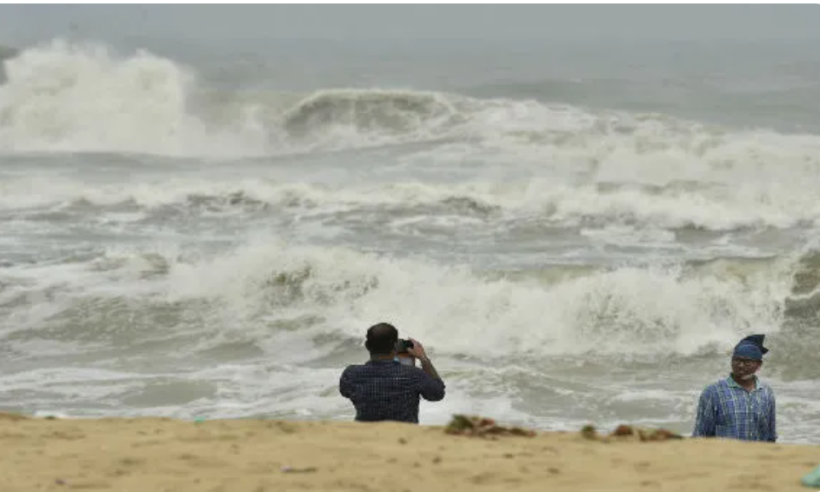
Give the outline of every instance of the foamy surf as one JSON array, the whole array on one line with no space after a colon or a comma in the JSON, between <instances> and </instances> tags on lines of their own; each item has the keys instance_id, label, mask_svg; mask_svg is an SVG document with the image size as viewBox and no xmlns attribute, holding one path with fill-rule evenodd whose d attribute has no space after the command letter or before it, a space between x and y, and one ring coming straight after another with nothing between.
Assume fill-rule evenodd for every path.
<instances>
[{"instance_id":1,"label":"foamy surf","mask_svg":"<svg viewBox=\"0 0 820 492\"><path fill-rule=\"evenodd\" d=\"M467 355L476 351L491 357L595 354L604 355L652 356L661 342L676 355L691 355L715 344L725 349L751 325L775 333L782 322L784 301L792 295L794 263L774 262L741 273L698 265L639 266L593 269L581 274L559 273L545 283L544 277L498 278L464 266L439 264L425 259L401 259L338 248L318 248L262 239L210 258L174 249L130 254L118 248L89 261L59 265L22 266L8 271L4 305L12 306L32 296L51 296L49 318L59 320L76 309L75 303L97 305L97 316L126 315L132 302L135 309L159 310L172 307L181 323L178 328L235 336L262 345L284 325L310 336L329 335L339 340L360 338L361 327L373 319L391 319L428 341L442 354ZM16 330L43 322L42 312L31 312L32 320L18 319ZM191 327L181 320L192 314ZM93 329L77 326L60 329ZM106 322L94 329L106 330Z\"/></svg>"},{"instance_id":2,"label":"foamy surf","mask_svg":"<svg viewBox=\"0 0 820 492\"><path fill-rule=\"evenodd\" d=\"M339 224L366 216L379 215L401 227L414 217L426 222L446 215L472 224L475 219L486 226L537 223L545 226L572 229L580 228L627 227L671 230L692 228L713 231L765 228L784 229L816 225L820 219L820 205L815 198L815 183L809 178L800 184L777 183L764 179L723 184L703 182L670 183L664 186L617 183L575 183L571 181L535 177L512 180L504 183L490 181L492 170L484 171L485 176L456 184L411 180L391 182L317 182L293 177L289 180L260 166L240 166L248 175L227 182L199 176L163 177L162 173L136 171L128 183L121 182L119 177L91 180L66 176L5 174L0 186L0 210L31 214L50 211L84 210L90 214L111 214L114 218L125 209L149 216L160 214L169 207L180 208L195 216L210 213L235 215L267 210L274 215L325 218L337 218ZM251 177L266 174L269 178Z\"/></svg>"},{"instance_id":3,"label":"foamy surf","mask_svg":"<svg viewBox=\"0 0 820 492\"><path fill-rule=\"evenodd\" d=\"M241 92L215 95L193 68L145 51L120 55L104 45L91 43L77 44L59 40L23 50L3 63L8 78L0 87L0 149L18 152L112 152L201 157L246 157L307 150L356 148L453 138L467 140L483 153L491 152L501 145L523 152L541 152L542 162L554 151L566 152L564 163L579 167L585 160L606 170L609 160L618 161L619 175L654 177L646 171L672 168L688 174L682 180L696 179L703 171L728 170L738 167L759 166L770 158L788 159L815 168L820 140L814 136L786 136L768 132L734 132L657 114L633 114L614 111L593 111L558 103L548 104L532 100L478 99L451 93L390 89L325 89L306 94Z\"/></svg>"}]
</instances>

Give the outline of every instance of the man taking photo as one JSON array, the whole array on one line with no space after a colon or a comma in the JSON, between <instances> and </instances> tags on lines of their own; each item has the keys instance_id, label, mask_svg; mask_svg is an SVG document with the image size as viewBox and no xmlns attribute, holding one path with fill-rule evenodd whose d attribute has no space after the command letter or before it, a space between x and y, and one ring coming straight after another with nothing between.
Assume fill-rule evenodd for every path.
<instances>
[{"instance_id":1,"label":"man taking photo","mask_svg":"<svg viewBox=\"0 0 820 492\"><path fill-rule=\"evenodd\" d=\"M351 365L344 370L341 376L339 385L340 393L352 402L356 410L356 421L366 422L391 421L418 423L420 398L430 401L441 401L445 395L445 386L428 357L421 343L413 339L400 342L397 329L393 325L386 323L380 323L368 328L365 346L370 354L370 360L362 365ZM398 355L401 350L420 361L421 369L400 362Z\"/></svg>"}]
</instances>

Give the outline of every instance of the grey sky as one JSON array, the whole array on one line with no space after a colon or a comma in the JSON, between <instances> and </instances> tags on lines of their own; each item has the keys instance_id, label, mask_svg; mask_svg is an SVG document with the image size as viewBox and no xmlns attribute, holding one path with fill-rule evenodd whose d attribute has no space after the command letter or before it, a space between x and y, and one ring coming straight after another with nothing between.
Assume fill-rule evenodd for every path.
<instances>
[{"instance_id":1,"label":"grey sky","mask_svg":"<svg viewBox=\"0 0 820 492\"><path fill-rule=\"evenodd\" d=\"M397 39L451 38L481 38L489 41L522 38L555 39L680 39L684 40L727 39L751 40L780 38L820 40L820 5L521 5L303 5L0 5L0 43L21 44L45 40L67 33L72 22L84 37L111 40L148 38L222 40L303 38L344 39L392 38Z\"/></svg>"}]
</instances>

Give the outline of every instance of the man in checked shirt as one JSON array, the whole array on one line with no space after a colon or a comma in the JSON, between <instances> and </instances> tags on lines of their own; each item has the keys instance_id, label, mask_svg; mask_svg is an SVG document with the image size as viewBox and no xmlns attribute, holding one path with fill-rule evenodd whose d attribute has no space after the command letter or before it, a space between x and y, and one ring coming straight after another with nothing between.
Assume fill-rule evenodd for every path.
<instances>
[{"instance_id":1,"label":"man in checked shirt","mask_svg":"<svg viewBox=\"0 0 820 492\"><path fill-rule=\"evenodd\" d=\"M398 330L388 323L379 323L369 328L367 332L366 347L370 354L370 360L362 365L353 365L346 368L341 375L339 386L340 393L351 400L356 410L356 420L368 422L381 421L396 421L412 423L418 423L420 397L430 401L441 401L445 395L445 385L433 366L422 345L418 341L411 339L413 346L406 349L407 353L421 362L421 369L400 363L397 356L398 349Z\"/></svg>"},{"instance_id":2,"label":"man in checked shirt","mask_svg":"<svg viewBox=\"0 0 820 492\"><path fill-rule=\"evenodd\" d=\"M777 442L775 395L770 387L759 380L755 374L761 368L763 355L769 351L763 345L764 335L752 335L741 340L735 347L731 362L731 372L730 376L706 387L700 397L693 437L713 437L755 441Z\"/></svg>"}]
</instances>

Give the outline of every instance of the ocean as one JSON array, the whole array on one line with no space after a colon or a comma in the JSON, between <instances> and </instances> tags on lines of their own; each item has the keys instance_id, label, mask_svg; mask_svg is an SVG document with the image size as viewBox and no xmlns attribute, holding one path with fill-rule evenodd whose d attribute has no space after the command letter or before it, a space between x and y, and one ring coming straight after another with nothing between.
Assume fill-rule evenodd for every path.
<instances>
[{"instance_id":1,"label":"ocean","mask_svg":"<svg viewBox=\"0 0 820 492\"><path fill-rule=\"evenodd\" d=\"M448 387L444 402L422 404L421 424L444 424L453 413L479 414L543 430L575 430L588 423L605 428L628 422L691 433L699 393L706 385L728 375L731 348L743 336L764 332L770 350L760 374L778 397L778 430L782 441L820 443L820 289L820 52L804 45L772 42L558 44L446 41L340 44L286 41L263 46L210 46L157 41L149 50L116 47L96 40L57 40L29 46L4 61L0 99L0 409L38 414L78 417L159 415L180 418L353 419L352 405L338 394L338 378L345 365L366 361L363 339L368 326L385 320L425 344Z\"/></svg>"}]
</instances>

